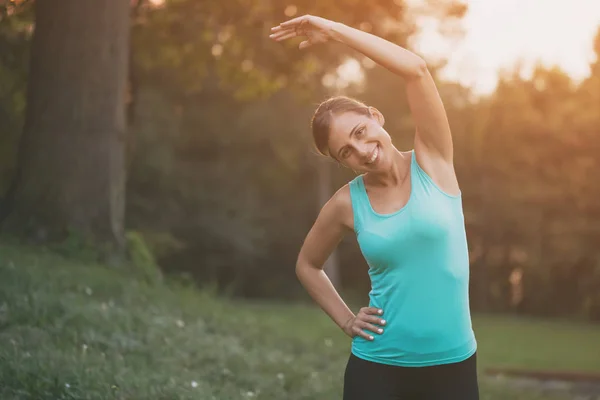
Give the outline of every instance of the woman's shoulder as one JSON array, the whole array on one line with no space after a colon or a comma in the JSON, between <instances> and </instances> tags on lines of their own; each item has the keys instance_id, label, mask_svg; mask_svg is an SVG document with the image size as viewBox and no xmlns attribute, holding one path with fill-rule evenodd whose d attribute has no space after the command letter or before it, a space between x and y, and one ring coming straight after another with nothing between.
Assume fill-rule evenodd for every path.
<instances>
[{"instance_id":1,"label":"woman's shoulder","mask_svg":"<svg viewBox=\"0 0 600 400\"><path fill-rule=\"evenodd\" d=\"M351 207L351 190L352 180L335 191L333 195L331 196L330 200L338 210L342 210Z\"/></svg>"},{"instance_id":2,"label":"woman's shoulder","mask_svg":"<svg viewBox=\"0 0 600 400\"><path fill-rule=\"evenodd\" d=\"M335 214L341 223L350 229L353 225L353 217L351 193L351 186L354 180L345 184L337 190L333 194L328 202L328 205Z\"/></svg>"}]
</instances>

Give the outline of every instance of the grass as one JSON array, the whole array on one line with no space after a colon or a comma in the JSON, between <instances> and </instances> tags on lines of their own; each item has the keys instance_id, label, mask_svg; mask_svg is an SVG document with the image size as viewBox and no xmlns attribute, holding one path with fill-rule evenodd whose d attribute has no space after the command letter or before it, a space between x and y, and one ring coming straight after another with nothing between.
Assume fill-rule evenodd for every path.
<instances>
[{"instance_id":1,"label":"grass","mask_svg":"<svg viewBox=\"0 0 600 400\"><path fill-rule=\"evenodd\" d=\"M585 324L580 322L517 317L483 316L479 315L474 318L474 328L481 344L479 351L484 366L525 368L538 370L573 371L600 373L600 325Z\"/></svg>"},{"instance_id":2,"label":"grass","mask_svg":"<svg viewBox=\"0 0 600 400\"><path fill-rule=\"evenodd\" d=\"M115 270L104 266L77 263L38 249L0 245L0 396L3 400L22 399L219 399L341 399L341 384L350 342L319 309L310 306L238 301L220 298L208 292L170 283L152 286L132 272ZM479 366L549 367L600 372L597 339L600 335L600 327L590 325L503 317L477 316L474 321L479 343ZM511 388L481 377L481 399L498 400L567 399L562 397Z\"/></svg>"}]
</instances>

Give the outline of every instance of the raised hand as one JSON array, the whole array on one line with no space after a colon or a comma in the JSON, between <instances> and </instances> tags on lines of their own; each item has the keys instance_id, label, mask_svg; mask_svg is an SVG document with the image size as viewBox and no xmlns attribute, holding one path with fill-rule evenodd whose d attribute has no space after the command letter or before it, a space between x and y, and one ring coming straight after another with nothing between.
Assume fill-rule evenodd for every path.
<instances>
[{"instance_id":1,"label":"raised hand","mask_svg":"<svg viewBox=\"0 0 600 400\"><path fill-rule=\"evenodd\" d=\"M332 38L332 29L336 23L332 21L319 17L309 15L305 15L284 22L275 27L271 28L272 33L269 37L277 41L281 41L299 36L304 36L308 38L299 44L299 49L304 49L312 45L326 42Z\"/></svg>"},{"instance_id":2,"label":"raised hand","mask_svg":"<svg viewBox=\"0 0 600 400\"><path fill-rule=\"evenodd\" d=\"M343 331L352 338L357 335L369 340L374 340L374 337L363 330L364 329L368 330L374 333L382 334L384 329L375 325L385 326L385 321L377 316L382 314L380 309L373 307L363 307L356 316L350 319L343 328Z\"/></svg>"}]
</instances>

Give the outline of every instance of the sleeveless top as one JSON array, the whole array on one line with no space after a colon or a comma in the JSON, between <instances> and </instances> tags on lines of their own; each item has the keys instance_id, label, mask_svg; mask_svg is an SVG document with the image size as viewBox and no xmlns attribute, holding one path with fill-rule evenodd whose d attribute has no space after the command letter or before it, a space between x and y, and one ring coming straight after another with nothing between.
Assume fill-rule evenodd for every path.
<instances>
[{"instance_id":1,"label":"sleeveless top","mask_svg":"<svg viewBox=\"0 0 600 400\"><path fill-rule=\"evenodd\" d=\"M372 288L369 294L369 306L383 309L382 318L386 321L381 334L364 329L365 333L375 338L371 341L356 335L352 340L351 352L360 358L379 363L403 366L423 366L459 362L469 357L476 351L477 345L472 327L469 303L469 261L461 194L451 195L441 190L419 165L412 150L410 172L410 197L405 206L396 212L385 214L378 213L372 209L361 174L349 182L354 220L354 229L360 249L369 267L368 271Z\"/></svg>"}]
</instances>

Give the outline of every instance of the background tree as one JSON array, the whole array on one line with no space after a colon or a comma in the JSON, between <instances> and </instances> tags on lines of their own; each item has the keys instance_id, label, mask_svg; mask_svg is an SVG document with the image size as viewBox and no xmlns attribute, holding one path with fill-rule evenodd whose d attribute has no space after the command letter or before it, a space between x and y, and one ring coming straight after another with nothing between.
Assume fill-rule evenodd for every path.
<instances>
[{"instance_id":1,"label":"background tree","mask_svg":"<svg viewBox=\"0 0 600 400\"><path fill-rule=\"evenodd\" d=\"M125 180L124 149L126 131L124 108L126 92L127 62L129 43L129 4L116 0L104 0L87 3L74 0L62 0L55 2L43 1L35 2L35 31L33 35L25 122L20 142L15 184L8 195L10 216L5 226L11 231L20 231L39 239L63 237L72 231L118 246L123 247Z\"/></svg>"}]
</instances>

